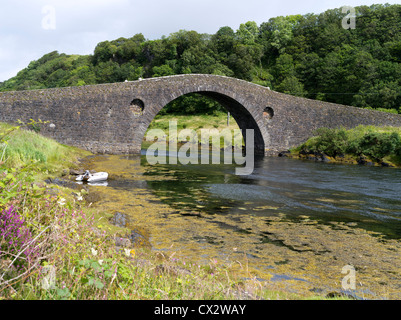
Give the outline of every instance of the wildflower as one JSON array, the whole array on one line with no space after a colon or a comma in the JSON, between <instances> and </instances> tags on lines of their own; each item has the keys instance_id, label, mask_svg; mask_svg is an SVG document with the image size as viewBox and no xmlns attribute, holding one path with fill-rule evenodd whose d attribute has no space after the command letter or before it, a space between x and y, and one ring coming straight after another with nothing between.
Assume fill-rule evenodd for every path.
<instances>
[{"instance_id":1,"label":"wildflower","mask_svg":"<svg viewBox=\"0 0 401 320\"><path fill-rule=\"evenodd\" d=\"M57 203L61 206L64 206L66 202L66 199L62 198L61 197Z\"/></svg>"},{"instance_id":2,"label":"wildflower","mask_svg":"<svg viewBox=\"0 0 401 320\"><path fill-rule=\"evenodd\" d=\"M20 250L24 249L23 255L29 260L33 260L34 256L36 250L34 245L31 245L31 247L26 247L27 244L31 243L32 239L32 235L28 227L25 226L25 219L19 215L17 211L11 206L8 210L3 210L0 214L0 251L5 253L14 254ZM18 268L19 265L15 264Z\"/></svg>"},{"instance_id":3,"label":"wildflower","mask_svg":"<svg viewBox=\"0 0 401 320\"><path fill-rule=\"evenodd\" d=\"M92 255L96 256L98 252L98 251L93 248L91 248Z\"/></svg>"},{"instance_id":4,"label":"wildflower","mask_svg":"<svg viewBox=\"0 0 401 320\"><path fill-rule=\"evenodd\" d=\"M130 249L124 248L124 252L127 257L130 257L131 253Z\"/></svg>"},{"instance_id":5,"label":"wildflower","mask_svg":"<svg viewBox=\"0 0 401 320\"><path fill-rule=\"evenodd\" d=\"M103 260L98 260L98 262L101 266L103 262Z\"/></svg>"}]
</instances>

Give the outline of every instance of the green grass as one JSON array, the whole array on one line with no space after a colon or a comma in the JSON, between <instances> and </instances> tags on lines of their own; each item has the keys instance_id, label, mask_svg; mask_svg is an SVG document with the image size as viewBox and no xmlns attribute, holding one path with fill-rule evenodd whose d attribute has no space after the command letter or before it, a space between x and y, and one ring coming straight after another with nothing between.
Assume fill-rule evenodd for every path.
<instances>
[{"instance_id":1,"label":"green grass","mask_svg":"<svg viewBox=\"0 0 401 320\"><path fill-rule=\"evenodd\" d=\"M169 123L172 121L177 123L177 133L179 134L185 129L192 130L197 134L198 142L207 143L202 140L202 130L217 130L218 133L225 137L233 143L233 139L236 137L242 138L242 134L238 131L233 130L239 130L238 124L231 115L229 119L229 123L227 123L227 113L220 112L212 115L193 115L189 116L168 114L166 115L157 115L150 125L147 132L153 129L160 129L164 131L166 135L165 140L168 141L170 137L169 134ZM146 141L147 134L145 134L145 140L143 143L143 147L150 145L150 141ZM224 148L224 139L220 139L220 147ZM189 136L185 140L190 141ZM242 143L244 145L243 140Z\"/></svg>"},{"instance_id":2,"label":"green grass","mask_svg":"<svg viewBox=\"0 0 401 320\"><path fill-rule=\"evenodd\" d=\"M13 131L14 126L4 123L0 123L0 138L6 134L0 144L0 162L6 167L21 167L34 164L38 170L42 169L47 173L57 172L61 169L66 168L73 165L79 157L89 155L89 152L84 151L77 148L60 144L53 140L45 137L33 131L20 128Z\"/></svg>"},{"instance_id":3,"label":"green grass","mask_svg":"<svg viewBox=\"0 0 401 320\"><path fill-rule=\"evenodd\" d=\"M169 128L169 121L177 121L177 130L188 129L192 129L196 131L203 129L211 129L216 128L221 130L226 128L233 129L240 129L231 115L230 117L229 126L227 126L227 113L221 113L223 112L212 115L193 115L189 116L168 114L166 115L160 115L156 116L150 125L148 129L155 129L155 128L164 130L167 132Z\"/></svg>"}]
</instances>

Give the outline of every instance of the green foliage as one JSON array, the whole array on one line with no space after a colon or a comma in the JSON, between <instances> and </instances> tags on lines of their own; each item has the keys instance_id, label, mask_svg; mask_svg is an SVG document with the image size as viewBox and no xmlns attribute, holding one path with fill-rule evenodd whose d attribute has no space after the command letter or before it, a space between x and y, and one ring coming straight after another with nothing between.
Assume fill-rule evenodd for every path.
<instances>
[{"instance_id":1,"label":"green foliage","mask_svg":"<svg viewBox=\"0 0 401 320\"><path fill-rule=\"evenodd\" d=\"M335 129L321 128L315 131L315 135L317 136L310 140L306 143L301 146L301 151L308 153L323 153L329 156L334 157L344 155L347 149L347 135L345 129Z\"/></svg>"},{"instance_id":2,"label":"green foliage","mask_svg":"<svg viewBox=\"0 0 401 320\"><path fill-rule=\"evenodd\" d=\"M367 157L378 163L382 162L384 158L392 158L397 164L401 162L401 130L392 127L384 128L380 128L369 126L360 126L351 130L339 129L334 129L322 128L317 130L314 137L310 139L298 148L300 153L309 154L324 154L333 157L343 156L347 154L359 157Z\"/></svg>"},{"instance_id":3,"label":"green foliage","mask_svg":"<svg viewBox=\"0 0 401 320\"><path fill-rule=\"evenodd\" d=\"M13 126L4 123L0 123L0 165L7 168L18 167L35 166L38 170L42 168L48 172L58 169L59 163L69 164L77 158L78 153L76 148L61 145L53 140L40 135L36 131L40 131L40 126L46 122L40 121L35 121L31 119L28 123L19 122L20 126Z\"/></svg>"},{"instance_id":4,"label":"green foliage","mask_svg":"<svg viewBox=\"0 0 401 320\"><path fill-rule=\"evenodd\" d=\"M380 162L384 157L397 153L398 154L401 147L401 140L399 134L396 132L390 133L386 133L372 132L364 135L361 139L354 141L350 145L349 149L349 153L366 156L376 161L376 162Z\"/></svg>"},{"instance_id":5,"label":"green foliage","mask_svg":"<svg viewBox=\"0 0 401 320\"><path fill-rule=\"evenodd\" d=\"M349 30L343 29L341 22L345 15L340 8L328 10L319 14L294 15L275 17L258 25L253 21L242 23L236 31L227 26L221 28L214 34L201 34L195 31L180 30L158 40L147 40L141 33L129 38L121 38L111 41L103 41L96 46L93 55L83 56L60 54L54 51L31 63L15 77L0 84L0 91L35 89L108 83L178 74L194 73L223 75L248 80L284 93L353 106L401 112L401 5L387 5L356 6L357 28ZM193 114L194 108L185 102L181 107L170 108ZM210 108L195 108L201 112Z\"/></svg>"},{"instance_id":6,"label":"green foliage","mask_svg":"<svg viewBox=\"0 0 401 320\"><path fill-rule=\"evenodd\" d=\"M188 94L180 97L170 102L166 107L161 110L159 114L162 115L169 113L180 115L210 114L214 114L223 111L223 107L218 103L210 98L204 97L198 94L194 93L195 94Z\"/></svg>"}]
</instances>

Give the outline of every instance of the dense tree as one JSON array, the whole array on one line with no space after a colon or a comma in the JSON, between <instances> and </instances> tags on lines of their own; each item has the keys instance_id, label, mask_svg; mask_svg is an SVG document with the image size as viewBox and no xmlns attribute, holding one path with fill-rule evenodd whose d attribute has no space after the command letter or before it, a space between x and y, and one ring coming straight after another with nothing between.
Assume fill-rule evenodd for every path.
<instances>
[{"instance_id":1,"label":"dense tree","mask_svg":"<svg viewBox=\"0 0 401 320\"><path fill-rule=\"evenodd\" d=\"M401 5L388 5L356 6L356 29L346 29L342 28L342 21L346 14L340 8L329 10L319 14L293 15L272 18L258 26L253 20L240 24L236 31L227 26L221 27L214 35L202 34L195 31L180 30L160 39L148 40L141 34L99 43L94 50L93 55L83 56L60 54L54 51L31 63L15 77L0 84L0 91L34 89L116 82L177 74L196 73L223 75L243 79L269 87L274 90L304 97L367 108L380 108L394 112L401 111ZM169 108L175 112L192 113L196 111L210 112L218 106L195 95L182 98L170 103Z\"/></svg>"}]
</instances>

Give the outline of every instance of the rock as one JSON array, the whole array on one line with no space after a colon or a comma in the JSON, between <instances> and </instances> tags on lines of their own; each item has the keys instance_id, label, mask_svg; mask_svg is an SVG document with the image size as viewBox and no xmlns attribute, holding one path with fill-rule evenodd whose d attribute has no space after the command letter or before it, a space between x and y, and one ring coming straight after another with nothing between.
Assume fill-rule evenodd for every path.
<instances>
[{"instance_id":1,"label":"rock","mask_svg":"<svg viewBox=\"0 0 401 320\"><path fill-rule=\"evenodd\" d=\"M71 181L58 178L49 178L44 181L48 184L52 184L57 185L63 187L74 189L81 189L81 186L78 185Z\"/></svg>"},{"instance_id":2,"label":"rock","mask_svg":"<svg viewBox=\"0 0 401 320\"><path fill-rule=\"evenodd\" d=\"M70 175L83 175L85 172L85 170L81 169L70 169Z\"/></svg>"},{"instance_id":3,"label":"rock","mask_svg":"<svg viewBox=\"0 0 401 320\"><path fill-rule=\"evenodd\" d=\"M132 241L131 243L130 239L116 236L115 239L115 245L118 247L122 247L131 248L132 246Z\"/></svg>"},{"instance_id":4,"label":"rock","mask_svg":"<svg viewBox=\"0 0 401 320\"><path fill-rule=\"evenodd\" d=\"M380 164L384 167L394 167L394 166L388 163L384 162L383 162Z\"/></svg>"},{"instance_id":5,"label":"rock","mask_svg":"<svg viewBox=\"0 0 401 320\"><path fill-rule=\"evenodd\" d=\"M353 300L360 300L360 298L354 295L353 294L346 291L343 291L339 292L329 292L326 296L326 298L332 298L330 299L341 298L345 298Z\"/></svg>"},{"instance_id":6,"label":"rock","mask_svg":"<svg viewBox=\"0 0 401 320\"><path fill-rule=\"evenodd\" d=\"M126 214L120 213L121 212L116 212L112 219L111 218L111 223L116 226L123 228L125 228L129 222L129 219Z\"/></svg>"},{"instance_id":7,"label":"rock","mask_svg":"<svg viewBox=\"0 0 401 320\"><path fill-rule=\"evenodd\" d=\"M174 276L183 275L190 275L191 273L191 271L181 267L168 265L160 264L155 269L156 276L157 275L169 274Z\"/></svg>"},{"instance_id":8,"label":"rock","mask_svg":"<svg viewBox=\"0 0 401 320\"><path fill-rule=\"evenodd\" d=\"M70 175L81 175L85 174L85 171L87 170L81 169L70 169ZM88 171L92 174L96 173L96 171L94 170L90 170Z\"/></svg>"},{"instance_id":9,"label":"rock","mask_svg":"<svg viewBox=\"0 0 401 320\"><path fill-rule=\"evenodd\" d=\"M372 162L367 160L366 157L362 156L361 155L357 161L358 164L363 165L373 165L373 163Z\"/></svg>"},{"instance_id":10,"label":"rock","mask_svg":"<svg viewBox=\"0 0 401 320\"><path fill-rule=\"evenodd\" d=\"M322 162L326 162L327 163L332 161L326 156L328 155L322 154L321 156L321 160Z\"/></svg>"},{"instance_id":11,"label":"rock","mask_svg":"<svg viewBox=\"0 0 401 320\"><path fill-rule=\"evenodd\" d=\"M282 151L277 155L280 157L288 157L288 154L290 154L290 151L288 150L286 151Z\"/></svg>"},{"instance_id":12,"label":"rock","mask_svg":"<svg viewBox=\"0 0 401 320\"><path fill-rule=\"evenodd\" d=\"M189 216L202 217L201 213L197 212L181 212L183 213L179 213L183 216Z\"/></svg>"},{"instance_id":13,"label":"rock","mask_svg":"<svg viewBox=\"0 0 401 320\"><path fill-rule=\"evenodd\" d=\"M145 237L141 234L135 231L136 230L131 230L131 235L130 233L129 238L131 242L134 246L142 246L147 243L147 241Z\"/></svg>"}]
</instances>

